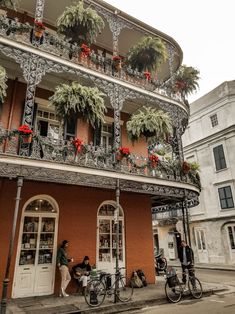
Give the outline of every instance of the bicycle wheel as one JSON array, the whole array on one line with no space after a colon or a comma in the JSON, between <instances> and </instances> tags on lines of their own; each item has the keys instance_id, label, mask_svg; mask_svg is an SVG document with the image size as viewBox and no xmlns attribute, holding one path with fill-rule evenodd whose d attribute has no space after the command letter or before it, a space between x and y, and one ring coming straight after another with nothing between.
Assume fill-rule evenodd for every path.
<instances>
[{"instance_id":1,"label":"bicycle wheel","mask_svg":"<svg viewBox=\"0 0 235 314\"><path fill-rule=\"evenodd\" d=\"M202 297L202 286L198 278L194 277L190 277L188 283L188 287L191 294L194 298L199 299Z\"/></svg>"},{"instance_id":2,"label":"bicycle wheel","mask_svg":"<svg viewBox=\"0 0 235 314\"><path fill-rule=\"evenodd\" d=\"M100 306L103 302L105 298L106 294L106 289L103 283L99 280L94 279L89 282L88 283L84 294L85 300L88 305L92 307L96 307Z\"/></svg>"},{"instance_id":3,"label":"bicycle wheel","mask_svg":"<svg viewBox=\"0 0 235 314\"><path fill-rule=\"evenodd\" d=\"M176 303L180 301L181 300L183 291L181 286L179 282L177 283L172 287L170 287L168 281L166 281L165 288L165 293L168 300L169 301L173 303Z\"/></svg>"},{"instance_id":4,"label":"bicycle wheel","mask_svg":"<svg viewBox=\"0 0 235 314\"><path fill-rule=\"evenodd\" d=\"M118 287L116 293L117 298L122 302L128 302L131 298L133 294L133 286L131 282L127 286L127 281L125 277L120 277L118 280Z\"/></svg>"}]
</instances>

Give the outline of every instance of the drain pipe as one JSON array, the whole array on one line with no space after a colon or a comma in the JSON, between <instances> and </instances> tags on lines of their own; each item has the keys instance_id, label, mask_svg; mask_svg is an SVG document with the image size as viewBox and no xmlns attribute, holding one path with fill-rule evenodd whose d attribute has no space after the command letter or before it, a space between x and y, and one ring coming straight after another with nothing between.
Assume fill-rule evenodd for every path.
<instances>
[{"instance_id":1,"label":"drain pipe","mask_svg":"<svg viewBox=\"0 0 235 314\"><path fill-rule=\"evenodd\" d=\"M23 177L18 177L17 180L17 192L15 201L15 205L13 221L12 230L10 240L7 262L5 273L5 277L3 281L2 297L1 302L1 307L0 312L1 314L5 314L6 312L7 298L7 292L9 281L10 281L9 276L11 261L11 256L12 258L14 244L16 227L18 215L19 208L19 204L21 199L21 191L23 184Z\"/></svg>"}]
</instances>

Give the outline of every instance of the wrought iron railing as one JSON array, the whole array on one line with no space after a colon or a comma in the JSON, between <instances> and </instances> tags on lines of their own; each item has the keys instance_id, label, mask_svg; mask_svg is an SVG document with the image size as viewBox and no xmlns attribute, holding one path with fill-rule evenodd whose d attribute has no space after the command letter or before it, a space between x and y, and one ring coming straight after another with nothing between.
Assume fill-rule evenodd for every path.
<instances>
[{"instance_id":1,"label":"wrought iron railing","mask_svg":"<svg viewBox=\"0 0 235 314\"><path fill-rule=\"evenodd\" d=\"M112 76L121 80L135 85L161 95L167 96L178 101L183 102L180 94L170 93L163 86L163 82L156 79L146 77L144 73L130 67L122 63L122 66L117 70L112 59L103 55L95 53L92 49L88 57L82 54L82 48L75 44L71 44L65 37L57 34L52 34L45 30L42 38L35 43L33 40L33 26L27 23L22 23L15 19L11 19L5 16L0 15L0 35L21 43L31 46L54 55L58 56L63 59L69 60L75 63L107 75Z\"/></svg>"},{"instance_id":2,"label":"wrought iron railing","mask_svg":"<svg viewBox=\"0 0 235 314\"><path fill-rule=\"evenodd\" d=\"M141 156L134 154L130 154L127 156L121 156L115 152L110 148L105 148L101 146L95 146L91 144L83 144L79 147L74 145L74 141L70 140L57 139L57 140L48 137L44 137L37 135L33 135L32 139L30 137L19 135L16 130L10 132L0 127L0 155L12 156L34 160L49 161L60 164L68 164L72 165L119 172L131 175L137 175L157 178L158 179L181 182L186 182L194 185L200 188L200 179L198 174L192 175L192 173L185 174L182 172L180 164L173 162L161 160L156 163L152 163L148 157Z\"/></svg>"}]
</instances>

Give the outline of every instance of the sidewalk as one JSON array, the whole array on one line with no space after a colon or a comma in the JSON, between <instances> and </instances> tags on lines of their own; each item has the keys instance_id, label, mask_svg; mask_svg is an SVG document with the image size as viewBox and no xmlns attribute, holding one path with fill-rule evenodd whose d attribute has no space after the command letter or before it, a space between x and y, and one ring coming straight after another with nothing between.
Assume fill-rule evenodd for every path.
<instances>
[{"instance_id":1,"label":"sidewalk","mask_svg":"<svg viewBox=\"0 0 235 314\"><path fill-rule=\"evenodd\" d=\"M235 271L235 265L221 264L203 263L195 263L195 268L202 269L209 269L218 270L231 271ZM181 267L181 265L179 261L177 260L172 260L167 262L169 266L177 267Z\"/></svg>"},{"instance_id":2,"label":"sidewalk","mask_svg":"<svg viewBox=\"0 0 235 314\"><path fill-rule=\"evenodd\" d=\"M7 309L7 314L57 314L61 313L65 314L72 313L85 313L83 314L92 313L120 313L124 311L136 311L148 305L163 304L167 302L166 300L164 288L165 284L165 279L158 275L156 284L152 284L140 289L134 289L134 293L131 301L127 303L113 303L113 294L109 299L107 296L102 306L98 308L91 308L86 304L83 296L79 295L72 295L67 298L61 298L53 296L27 298L21 299L13 299L9 301ZM218 284L202 283L204 295L210 295L219 291L227 290L228 286Z\"/></svg>"}]
</instances>

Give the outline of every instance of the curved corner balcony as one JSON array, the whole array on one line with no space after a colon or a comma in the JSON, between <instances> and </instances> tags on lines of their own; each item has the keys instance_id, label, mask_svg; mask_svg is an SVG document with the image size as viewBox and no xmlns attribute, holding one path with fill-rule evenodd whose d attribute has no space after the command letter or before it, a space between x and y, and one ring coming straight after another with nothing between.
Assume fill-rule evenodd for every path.
<instances>
[{"instance_id":1,"label":"curved corner balcony","mask_svg":"<svg viewBox=\"0 0 235 314\"><path fill-rule=\"evenodd\" d=\"M120 65L117 70L111 57L106 57L91 50L87 57L82 51L82 48L76 45L70 43L62 37L45 31L42 40L36 43L32 42L33 27L27 23L21 23L16 19L10 19L4 16L0 16L0 34L3 38L0 41L3 45L8 45L20 47L23 51L25 46L32 49L33 53L45 52L59 59L68 61L75 65L79 65L83 67L106 76L128 83L140 88L165 97L167 101L174 100L182 105L188 112L188 107L184 104L180 94L168 93L163 86L163 82L148 76L143 72L139 72L122 63ZM4 38L10 40L4 43Z\"/></svg>"},{"instance_id":2,"label":"curved corner balcony","mask_svg":"<svg viewBox=\"0 0 235 314\"><path fill-rule=\"evenodd\" d=\"M115 189L117 177L120 179L121 190L164 197L170 200L181 200L185 195L185 190L189 199L198 197L200 188L200 178L191 173L183 174L180 167L175 164L165 161L159 161L158 164L151 164L148 158L130 154L128 157L123 157L122 160L117 160L117 155L110 149L106 149L86 144L81 147L75 147L71 141L57 140L42 137L34 135L31 143L24 143L22 137L18 135L9 137L6 130L0 129L0 177L11 177L22 176L29 180L88 186L111 189Z\"/></svg>"}]
</instances>

